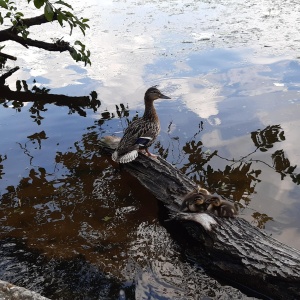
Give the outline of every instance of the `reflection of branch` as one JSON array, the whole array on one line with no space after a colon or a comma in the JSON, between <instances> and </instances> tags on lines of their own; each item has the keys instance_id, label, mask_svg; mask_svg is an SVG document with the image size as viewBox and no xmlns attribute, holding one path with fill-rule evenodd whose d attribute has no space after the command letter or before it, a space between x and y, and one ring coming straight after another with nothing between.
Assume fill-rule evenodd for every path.
<instances>
[{"instance_id":1,"label":"reflection of branch","mask_svg":"<svg viewBox=\"0 0 300 300\"><path fill-rule=\"evenodd\" d=\"M278 173L283 176L291 175L291 179L292 178L295 183L299 184L300 180L300 176L296 173L291 172L297 167L293 167L293 170L291 171L286 171L277 169L273 164L273 166L269 164L262 160L249 158L249 162L261 163L265 165ZM237 160L233 159L229 159L221 156L217 154L215 155L221 159L225 160L234 164L240 162L245 162L244 159L256 152L261 147L257 147L254 151L243 157ZM292 176L296 176L296 178L294 178L294 180ZM299 180L298 178L299 176Z\"/></svg>"},{"instance_id":2,"label":"reflection of branch","mask_svg":"<svg viewBox=\"0 0 300 300\"><path fill-rule=\"evenodd\" d=\"M58 106L67 106L77 111L81 115L87 115L80 107L84 107L93 106L92 101L89 96L73 97L68 96L64 95L50 94L43 94L33 93L29 91L13 91L7 86L1 86L0 99L15 100L21 102L38 102L44 104L52 103ZM96 103L93 105L95 106L98 104Z\"/></svg>"},{"instance_id":3,"label":"reflection of branch","mask_svg":"<svg viewBox=\"0 0 300 300\"><path fill-rule=\"evenodd\" d=\"M23 151L24 149L24 154L26 154L30 159L30 164L32 167L32 161L34 157L32 155L31 156L29 151L26 147L26 142L24 147L20 144L22 143L16 143L19 144L20 147Z\"/></svg>"},{"instance_id":4,"label":"reflection of branch","mask_svg":"<svg viewBox=\"0 0 300 300\"><path fill-rule=\"evenodd\" d=\"M15 57L2 52L0 52L0 57L1 57L12 60L17 60L17 58Z\"/></svg>"},{"instance_id":5,"label":"reflection of branch","mask_svg":"<svg viewBox=\"0 0 300 300\"><path fill-rule=\"evenodd\" d=\"M12 75L12 74L18 70L19 70L19 67L18 66L12 69L0 76L0 84L4 84L4 83L6 79L7 78Z\"/></svg>"},{"instance_id":6,"label":"reflection of branch","mask_svg":"<svg viewBox=\"0 0 300 300\"><path fill-rule=\"evenodd\" d=\"M244 162L244 159L255 153L259 148L258 146L255 150L244 156L237 160L233 159L235 158L230 159L223 157L216 153L216 156L224 160L235 163L240 162ZM251 159L250 159L250 161L255 161Z\"/></svg>"}]
</instances>

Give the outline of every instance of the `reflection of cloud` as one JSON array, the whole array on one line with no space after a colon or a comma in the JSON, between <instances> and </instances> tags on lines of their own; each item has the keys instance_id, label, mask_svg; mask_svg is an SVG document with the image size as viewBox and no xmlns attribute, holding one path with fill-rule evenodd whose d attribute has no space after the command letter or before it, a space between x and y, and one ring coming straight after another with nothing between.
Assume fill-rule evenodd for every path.
<instances>
[{"instance_id":1,"label":"reflection of cloud","mask_svg":"<svg viewBox=\"0 0 300 300\"><path fill-rule=\"evenodd\" d=\"M239 92L239 96L253 96L262 95L268 93L276 92L281 90L283 91L287 89L285 87L279 86L274 85L273 76L270 66L262 65L253 65L240 68L233 68L228 71L226 75L228 79L228 85L231 86L238 85L243 87ZM269 76L266 76L266 73L269 73Z\"/></svg>"},{"instance_id":2,"label":"reflection of cloud","mask_svg":"<svg viewBox=\"0 0 300 300\"><path fill-rule=\"evenodd\" d=\"M190 77L186 78L181 78L173 79L169 82L169 86L175 86L175 90L172 94L172 97L177 98L181 97L186 107L198 115L202 118L207 119L218 114L218 103L224 98L220 94L220 87L216 84L214 85L204 78L197 78ZM219 124L221 120L215 120L214 123Z\"/></svg>"},{"instance_id":3,"label":"reflection of cloud","mask_svg":"<svg viewBox=\"0 0 300 300\"><path fill-rule=\"evenodd\" d=\"M75 63L67 52L62 53L50 52L35 48L26 49L15 43L9 43L9 49L19 58L16 64L29 68L22 72L18 72L9 78L8 83L14 85L15 81L21 77L25 80L36 76L47 75L50 81L49 88L60 88L65 86L81 84L81 80L87 75L93 86L85 84L84 88L97 89L103 105L109 109L114 108L116 103L129 103L131 109L143 106L143 96L146 89L143 76L146 65L153 63L153 53L157 51L154 45L154 33L157 40L160 31L153 32L144 28L145 24L136 20L137 16L128 17L126 10L144 9L129 4L113 3L109 1L101 1L87 5L82 13L82 2L71 4L79 10L78 15L83 15L90 18L90 27L85 38L75 30L70 38L68 25L63 29L57 24L47 24L30 28L33 37L51 42L51 38L62 38L67 41L82 40L91 51L92 66L86 66L87 73L83 75L79 72L74 71L70 66L83 64ZM135 23L129 26L130 21Z\"/></svg>"},{"instance_id":4,"label":"reflection of cloud","mask_svg":"<svg viewBox=\"0 0 300 300\"><path fill-rule=\"evenodd\" d=\"M300 250L300 245L299 232L299 228L285 228L283 232L279 234L276 238L282 242L283 243L289 245L293 245L291 246L297 249Z\"/></svg>"}]
</instances>

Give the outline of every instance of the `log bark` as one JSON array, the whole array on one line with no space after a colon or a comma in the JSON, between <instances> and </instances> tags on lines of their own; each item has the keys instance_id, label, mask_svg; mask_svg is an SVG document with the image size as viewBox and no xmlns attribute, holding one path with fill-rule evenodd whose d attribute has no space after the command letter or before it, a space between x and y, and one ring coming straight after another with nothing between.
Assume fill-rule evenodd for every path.
<instances>
[{"instance_id":1,"label":"log bark","mask_svg":"<svg viewBox=\"0 0 300 300\"><path fill-rule=\"evenodd\" d=\"M189 258L204 267L212 276L222 278L222 282L229 282L237 288L246 287L253 290L264 298L281 299L300 299L300 251L290 247L276 240L240 217L229 219L217 217L208 213L180 213L179 208L184 194L197 186L179 170L161 158L153 159L140 154L136 160L122 166L122 172L128 172L139 180L157 199L163 203L166 209L171 216L171 221L162 222L172 232L172 237L179 241ZM104 144L106 153L111 153L112 149Z\"/></svg>"},{"instance_id":2,"label":"log bark","mask_svg":"<svg viewBox=\"0 0 300 300\"><path fill-rule=\"evenodd\" d=\"M41 295L35 292L29 290L22 287L17 286L5 281L0 280L0 299L8 299L29 300L51 300L48 298L44 297Z\"/></svg>"}]
</instances>

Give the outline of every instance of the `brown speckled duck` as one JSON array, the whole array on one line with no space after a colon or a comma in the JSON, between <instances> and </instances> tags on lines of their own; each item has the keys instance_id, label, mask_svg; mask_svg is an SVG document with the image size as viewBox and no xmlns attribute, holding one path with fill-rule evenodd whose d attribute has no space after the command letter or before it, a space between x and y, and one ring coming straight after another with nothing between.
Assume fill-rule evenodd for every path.
<instances>
[{"instance_id":1,"label":"brown speckled duck","mask_svg":"<svg viewBox=\"0 0 300 300\"><path fill-rule=\"evenodd\" d=\"M170 97L163 95L155 86L150 88L146 91L144 99L145 107L144 115L140 118L135 120L129 124L124 133L124 135L116 149L112 155L112 160L116 162L123 163L128 163L134 160L138 155L138 150L145 150L148 156L155 156L148 151L148 147L152 145L157 137L160 131L160 124L153 102L159 98L164 99L170 99Z\"/></svg>"},{"instance_id":2,"label":"brown speckled duck","mask_svg":"<svg viewBox=\"0 0 300 300\"><path fill-rule=\"evenodd\" d=\"M211 198L207 200L207 203L209 203L207 210L208 211L220 217L233 217L237 215L238 213L236 209L233 204L228 201L224 200L217 196L212 196Z\"/></svg>"},{"instance_id":3,"label":"brown speckled duck","mask_svg":"<svg viewBox=\"0 0 300 300\"><path fill-rule=\"evenodd\" d=\"M180 210L186 212L202 212L206 210L207 208L207 201L212 197L210 193L205 189L200 187L201 186L197 186L197 188L193 191L188 193L183 199L183 200Z\"/></svg>"}]
</instances>

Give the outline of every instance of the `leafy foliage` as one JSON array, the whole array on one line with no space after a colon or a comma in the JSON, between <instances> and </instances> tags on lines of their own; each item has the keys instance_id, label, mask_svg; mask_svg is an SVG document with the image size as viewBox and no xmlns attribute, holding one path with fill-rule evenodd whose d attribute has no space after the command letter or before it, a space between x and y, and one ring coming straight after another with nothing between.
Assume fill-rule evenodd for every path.
<instances>
[{"instance_id":1,"label":"leafy foliage","mask_svg":"<svg viewBox=\"0 0 300 300\"><path fill-rule=\"evenodd\" d=\"M64 1L34 0L27 0L28 4L33 3L36 9L43 9L44 16L48 22L58 21L58 22L62 28L67 24L70 28L70 35L72 35L74 28L78 27L85 36L85 32L89 27L88 23L89 19L85 18L79 18L72 13L73 7L68 3ZM4 8L5 12L0 12L0 24L2 25L5 19L9 20L11 24L14 31L21 35L24 40L26 40L30 34L28 27L24 22L25 17L22 11L18 7L15 1L9 0L0 0L0 7ZM81 61L87 64L91 64L90 57L90 51L86 49L85 45L79 41L75 41L74 45L70 47L69 51L72 57L76 62Z\"/></svg>"}]
</instances>

